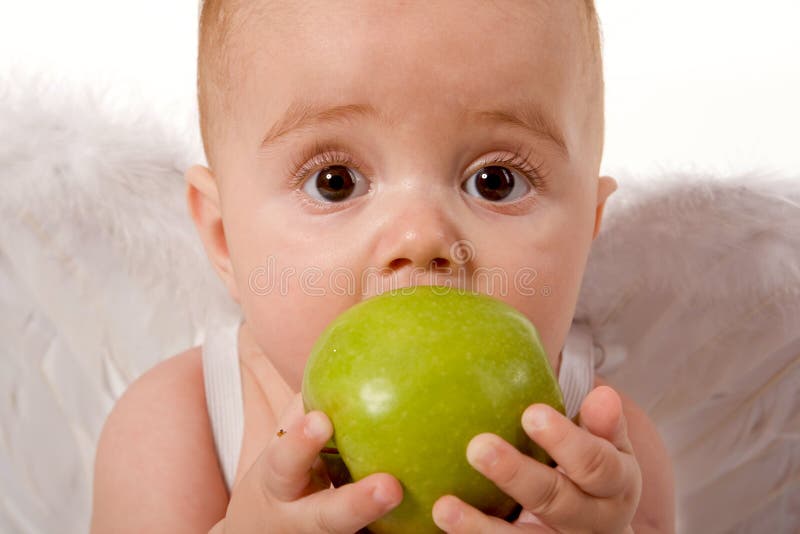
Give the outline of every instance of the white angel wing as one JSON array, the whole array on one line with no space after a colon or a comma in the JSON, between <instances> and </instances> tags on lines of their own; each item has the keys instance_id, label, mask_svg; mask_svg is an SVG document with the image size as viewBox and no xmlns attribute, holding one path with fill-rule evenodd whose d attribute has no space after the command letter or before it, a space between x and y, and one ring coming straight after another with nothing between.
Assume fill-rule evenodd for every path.
<instances>
[{"instance_id":1,"label":"white angel wing","mask_svg":"<svg viewBox=\"0 0 800 534\"><path fill-rule=\"evenodd\" d=\"M34 81L0 87L25 89L25 93L3 95L0 119L0 339L0 514L0 533L88 532L93 460L100 429L113 404L130 382L158 361L200 342L208 311L233 312L233 307L209 266L185 209L183 171L190 162L201 161L193 117L157 117L141 104L105 102L102 93L65 93L65 88Z\"/></svg>"},{"instance_id":2,"label":"white angel wing","mask_svg":"<svg viewBox=\"0 0 800 534\"><path fill-rule=\"evenodd\" d=\"M598 371L642 406L658 426L674 461L679 532L693 533L796 532L800 529L800 248L800 177L756 171L723 178L703 173L677 173L654 177L619 176L620 190L609 199L603 228L591 252L575 318L588 322L605 359Z\"/></svg>"}]
</instances>

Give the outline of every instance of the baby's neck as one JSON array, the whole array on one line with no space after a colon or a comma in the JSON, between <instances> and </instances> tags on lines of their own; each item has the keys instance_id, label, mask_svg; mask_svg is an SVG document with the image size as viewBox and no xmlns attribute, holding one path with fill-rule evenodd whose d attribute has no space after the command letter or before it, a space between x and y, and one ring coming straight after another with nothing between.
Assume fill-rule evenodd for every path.
<instances>
[{"instance_id":1,"label":"baby's neck","mask_svg":"<svg viewBox=\"0 0 800 534\"><path fill-rule=\"evenodd\" d=\"M295 393L273 365L269 358L257 343L249 324L245 321L240 325L238 341L239 345L239 359L243 368L250 373L265 399L272 416L279 418Z\"/></svg>"}]
</instances>

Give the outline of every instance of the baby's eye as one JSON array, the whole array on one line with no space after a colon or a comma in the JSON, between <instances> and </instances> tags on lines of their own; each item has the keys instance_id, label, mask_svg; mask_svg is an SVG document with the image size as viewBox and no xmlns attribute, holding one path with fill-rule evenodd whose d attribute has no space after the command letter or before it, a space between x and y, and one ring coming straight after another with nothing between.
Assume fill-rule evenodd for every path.
<instances>
[{"instance_id":1,"label":"baby's eye","mask_svg":"<svg viewBox=\"0 0 800 534\"><path fill-rule=\"evenodd\" d=\"M352 171L347 167L342 165L331 165L324 168L310 176L303 186L303 191L315 199L325 202L341 202L353 196L359 196L366 193L369 189L369 185L366 179L362 178L359 174Z\"/></svg>"},{"instance_id":2,"label":"baby's eye","mask_svg":"<svg viewBox=\"0 0 800 534\"><path fill-rule=\"evenodd\" d=\"M462 190L473 196L478 196L493 202L510 202L523 196L529 192L531 188L529 180L522 178L518 179L514 176L514 172L504 167L493 165L482 168L462 184Z\"/></svg>"}]
</instances>

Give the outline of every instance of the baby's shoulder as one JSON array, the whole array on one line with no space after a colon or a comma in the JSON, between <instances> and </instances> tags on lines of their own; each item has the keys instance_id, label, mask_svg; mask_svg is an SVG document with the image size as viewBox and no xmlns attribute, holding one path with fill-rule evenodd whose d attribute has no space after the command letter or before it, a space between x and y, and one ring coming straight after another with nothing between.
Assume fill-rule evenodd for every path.
<instances>
[{"instance_id":1,"label":"baby's shoulder","mask_svg":"<svg viewBox=\"0 0 800 534\"><path fill-rule=\"evenodd\" d=\"M202 351L200 346L195 346L162 361L144 373L131 384L117 403L129 403L143 407L157 405L163 410L165 406L161 401L179 402L184 407L205 408L205 397L203 380Z\"/></svg>"},{"instance_id":2,"label":"baby's shoulder","mask_svg":"<svg viewBox=\"0 0 800 534\"><path fill-rule=\"evenodd\" d=\"M106 421L98 445L95 467L95 525L137 512L140 517L163 517L166 521L186 522L206 529L222 516L227 502L227 493L217 459L205 402L201 349L195 347L161 362L135 380L117 402ZM185 531L185 525L174 532Z\"/></svg>"},{"instance_id":3,"label":"baby's shoulder","mask_svg":"<svg viewBox=\"0 0 800 534\"><path fill-rule=\"evenodd\" d=\"M642 491L636 519L642 525L646 524L651 526L653 532L674 532L674 512L675 508L674 477L671 458L657 427L645 411L632 399L618 389L614 388L620 397L627 425L627 432L642 474ZM602 385L614 387L597 374L595 380L595 387Z\"/></svg>"},{"instance_id":4,"label":"baby's shoulder","mask_svg":"<svg viewBox=\"0 0 800 534\"><path fill-rule=\"evenodd\" d=\"M117 430L117 425L134 429L140 439L145 438L152 442L154 456L169 440L173 443L191 443L213 452L214 448L213 436L206 405L201 346L197 346L186 350L162 361L144 373L131 384L117 402L107 420L103 432Z\"/></svg>"},{"instance_id":5,"label":"baby's shoulder","mask_svg":"<svg viewBox=\"0 0 800 534\"><path fill-rule=\"evenodd\" d=\"M175 433L179 428L182 433L203 433L210 428L206 409L201 347L193 347L160 362L132 382L116 403L106 422L106 426L119 422L142 421L143 425L138 430L143 434L161 435Z\"/></svg>"},{"instance_id":6,"label":"baby's shoulder","mask_svg":"<svg viewBox=\"0 0 800 534\"><path fill-rule=\"evenodd\" d=\"M628 434L637 456L644 456L645 461L653 460L661 461L668 457L663 441L654 423L645 411L631 398L622 391L612 386L609 382L599 375L595 375L594 388L602 385L612 387L619 396L622 403L622 409L626 420Z\"/></svg>"}]
</instances>

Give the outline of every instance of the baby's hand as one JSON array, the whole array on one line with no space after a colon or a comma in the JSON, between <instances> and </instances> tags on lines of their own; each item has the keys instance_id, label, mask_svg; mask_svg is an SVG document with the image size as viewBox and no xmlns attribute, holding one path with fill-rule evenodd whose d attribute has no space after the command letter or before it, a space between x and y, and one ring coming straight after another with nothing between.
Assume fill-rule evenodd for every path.
<instances>
[{"instance_id":1,"label":"baby's hand","mask_svg":"<svg viewBox=\"0 0 800 534\"><path fill-rule=\"evenodd\" d=\"M213 528L211 534L243 534L273 532L312 533L354 533L382 516L399 504L402 499L402 488L394 477L381 473L372 474L355 483L347 484L335 489L331 487L318 455L334 431L329 420L322 412L311 412L303 416L302 401L298 393L278 426L286 432L273 437L241 481L234 487L225 519Z\"/></svg>"},{"instance_id":2,"label":"baby's hand","mask_svg":"<svg viewBox=\"0 0 800 534\"><path fill-rule=\"evenodd\" d=\"M529 407L522 416L525 432L558 463L558 468L551 468L523 454L494 434L481 434L472 439L466 451L471 464L523 507L523 512L514 524L486 515L453 496L444 496L436 502L433 512L434 520L440 528L452 533L501 533L506 532L567 533L586 532L609 533L633 533L630 524L640 500L642 480L640 469L627 434L627 426L619 396L611 387L599 386L590 393L581 406L581 428L549 406L539 404Z\"/></svg>"}]
</instances>

